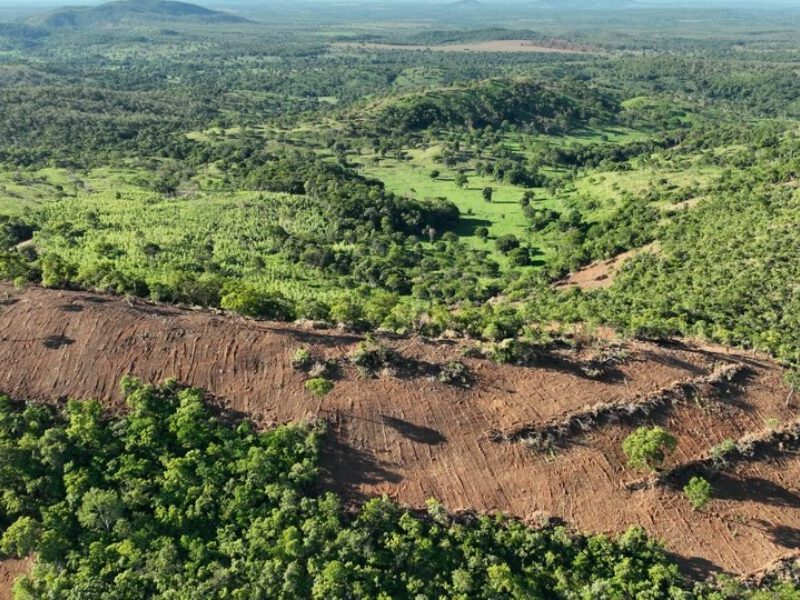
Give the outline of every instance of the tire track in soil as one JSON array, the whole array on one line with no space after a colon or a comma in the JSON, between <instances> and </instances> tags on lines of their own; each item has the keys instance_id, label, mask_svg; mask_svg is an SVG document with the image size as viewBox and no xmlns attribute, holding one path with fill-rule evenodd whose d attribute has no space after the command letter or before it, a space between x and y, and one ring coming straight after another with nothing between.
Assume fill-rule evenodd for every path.
<instances>
[{"instance_id":1,"label":"tire track in soil","mask_svg":"<svg viewBox=\"0 0 800 600\"><path fill-rule=\"evenodd\" d=\"M450 509L500 510L528 520L543 512L565 519L569 526L586 531L618 532L639 523L674 551L704 566L742 573L755 570L785 554L795 531L800 531L800 510L793 504L800 475L800 460L792 455L778 461L737 466L719 486L722 497L714 500L705 512L692 511L680 492L663 488L632 493L623 485L638 475L626 470L620 444L632 427L614 424L585 436L581 443L552 455L535 454L521 444L494 444L485 432L526 423L543 423L564 413L616 398L650 394L672 382L709 372L717 360L745 360L755 375L729 398L720 398L723 413L689 403L673 407L666 422L680 440L675 462L699 456L715 443L762 427L766 418L789 420L798 410L782 406L786 396L779 369L765 360L695 344L660 346L637 341L628 344L630 359L620 366L619 383L585 379L569 368L538 367L524 368L462 358L463 344L434 342L417 338L380 340L409 358L434 363L461 359L477 376L472 388L463 390L426 379L402 379L383 374L374 379L360 378L347 366L331 394L319 401L303 388L305 376L289 367L290 356L302 345L327 358L344 358L361 338L336 330L317 331L284 324L256 322L209 313L113 299L96 303L97 294L0 287L20 301L0 308L0 388L14 396L48 401L61 396L96 397L120 409L119 377L129 373L155 383L172 375L207 390L233 410L242 411L262 425L323 416L332 423L323 454L324 485L355 499L385 493L407 505L422 506L429 497L437 497ZM41 342L62 332L73 342L49 349ZM577 364L584 356L565 352L559 358ZM81 308L62 311L65 302Z\"/></svg>"}]
</instances>

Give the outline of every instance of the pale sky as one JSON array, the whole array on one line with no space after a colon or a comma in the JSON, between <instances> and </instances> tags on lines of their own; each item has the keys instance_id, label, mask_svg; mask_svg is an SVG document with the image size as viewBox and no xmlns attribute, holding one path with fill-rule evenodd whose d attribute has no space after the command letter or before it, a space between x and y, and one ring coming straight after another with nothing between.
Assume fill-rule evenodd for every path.
<instances>
[{"instance_id":1,"label":"pale sky","mask_svg":"<svg viewBox=\"0 0 800 600\"><path fill-rule=\"evenodd\" d=\"M271 6L302 3L313 4L349 5L370 4L413 4L442 5L451 4L456 0L180 0L212 8L220 9L240 7L254 9ZM670 6L700 8L704 6L709 7L764 8L777 7L800 8L800 0L617 0L623 5L627 4L642 7L648 6L666 8ZM40 9L49 9L66 6L91 5L103 4L105 0L0 0L0 9L18 9L30 12ZM534 5L544 0L478 0L484 4L525 4ZM603 0L585 0L587 7L604 3ZM570 4L570 8L574 8L577 3L573 0Z\"/></svg>"}]
</instances>

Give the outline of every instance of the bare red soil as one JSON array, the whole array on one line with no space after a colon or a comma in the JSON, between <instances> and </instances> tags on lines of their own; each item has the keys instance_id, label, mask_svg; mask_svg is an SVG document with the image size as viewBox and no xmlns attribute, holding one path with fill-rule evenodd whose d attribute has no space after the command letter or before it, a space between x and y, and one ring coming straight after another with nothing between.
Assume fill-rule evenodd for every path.
<instances>
[{"instance_id":1,"label":"bare red soil","mask_svg":"<svg viewBox=\"0 0 800 600\"><path fill-rule=\"evenodd\" d=\"M329 396L316 400L303 387L305 376L289 365L295 350L303 345L319 356L343 359L360 340L359 336L335 330L324 331L133 302L86 293L0 287L0 339L0 390L16 397L43 400L67 397L96 398L121 406L119 379L128 373L156 383L169 377L209 390L226 408L243 413L263 425L321 416L331 421L331 434L324 453L324 485L355 499L383 493L413 507L434 496L452 510L502 511L532 521L544 514L562 519L572 528L587 531L618 532L640 523L700 575L717 569L739 574L752 573L794 551L800 544L800 456L788 452L735 465L712 480L717 497L702 511L693 511L680 491L663 486L634 491L625 486L643 475L627 469L621 447L622 439L637 425L659 423L679 437L679 447L667 466L675 466L707 455L714 444L799 418L800 410L786 404L781 370L767 359L687 342L669 346L627 341L628 358L601 380L590 379L578 368L591 352L559 351L534 367L520 367L461 357L466 343L390 337L379 340L419 366L462 360L475 376L469 390L450 386L428 377L401 377L384 373L375 378L362 377L347 366ZM546 424L600 403L635 402L682 382L701 381L730 362L742 365L733 381L711 387L700 385L691 399L667 403L653 412L592 427L553 452L538 451L521 442L497 442L490 433Z\"/></svg>"},{"instance_id":2,"label":"bare red soil","mask_svg":"<svg viewBox=\"0 0 800 600\"><path fill-rule=\"evenodd\" d=\"M12 587L15 580L22 575L26 574L31 569L33 561L29 558L25 559L6 559L0 561L0 600L13 600Z\"/></svg>"},{"instance_id":3,"label":"bare red soil","mask_svg":"<svg viewBox=\"0 0 800 600\"><path fill-rule=\"evenodd\" d=\"M421 45L406 45L382 43L358 42L339 42L329 45L335 49L350 50L354 49L375 50L422 51L447 52L476 52L545 53L578 54L600 53L599 49L586 45L571 44L562 40L538 41L520 40L495 40L475 42Z\"/></svg>"},{"instance_id":4,"label":"bare red soil","mask_svg":"<svg viewBox=\"0 0 800 600\"><path fill-rule=\"evenodd\" d=\"M583 290L589 290L610 287L613 283L615 275L627 260L644 251L658 252L658 248L654 243L643 248L639 248L625 252L606 260L594 262L572 273L565 279L555 285L559 288L577 287Z\"/></svg>"}]
</instances>

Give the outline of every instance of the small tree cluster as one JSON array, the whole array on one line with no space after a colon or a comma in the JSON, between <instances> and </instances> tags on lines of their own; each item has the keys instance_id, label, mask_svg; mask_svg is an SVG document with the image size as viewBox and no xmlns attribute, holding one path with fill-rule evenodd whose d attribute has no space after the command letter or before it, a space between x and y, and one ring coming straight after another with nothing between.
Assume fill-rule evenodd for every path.
<instances>
[{"instance_id":1,"label":"small tree cluster","mask_svg":"<svg viewBox=\"0 0 800 600\"><path fill-rule=\"evenodd\" d=\"M694 509L698 510L706 506L711 499L712 493L712 488L709 482L705 479L701 477L696 476L691 478L689 482L684 486L683 491L688 500Z\"/></svg>"},{"instance_id":2,"label":"small tree cluster","mask_svg":"<svg viewBox=\"0 0 800 600\"><path fill-rule=\"evenodd\" d=\"M677 446L677 439L671 434L659 426L649 428L641 427L629 434L623 442L623 450L628 459L628 463L631 467L656 471L660 469L667 456L673 452Z\"/></svg>"}]
</instances>

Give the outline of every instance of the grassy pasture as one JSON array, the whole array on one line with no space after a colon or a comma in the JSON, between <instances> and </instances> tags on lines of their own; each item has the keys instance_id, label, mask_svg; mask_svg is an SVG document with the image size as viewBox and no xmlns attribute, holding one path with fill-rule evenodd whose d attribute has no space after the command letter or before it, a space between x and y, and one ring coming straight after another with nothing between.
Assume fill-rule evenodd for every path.
<instances>
[{"instance_id":1,"label":"grassy pasture","mask_svg":"<svg viewBox=\"0 0 800 600\"><path fill-rule=\"evenodd\" d=\"M437 152L437 147L425 150L408 150L410 160L382 159L378 165L365 166L362 170L364 174L382 181L387 189L397 194L419 199L443 197L455 203L461 211L461 221L456 233L466 242L474 247L491 250L495 259L504 264L506 258L495 250L492 240L504 235L512 234L522 239L529 240L526 228L526 220L519 202L526 188L499 182L490 177L480 176L467 169L468 183L463 189L455 184L456 169L449 169L434 161L433 157ZM559 209L559 203L548 197L542 188L534 190L537 206ZM476 229L482 225L489 229L490 240L486 243L475 234ZM485 202L482 193L483 187L493 187L493 202ZM435 180L429 174L435 169L441 172ZM531 238L532 245L536 248L536 240Z\"/></svg>"}]
</instances>

